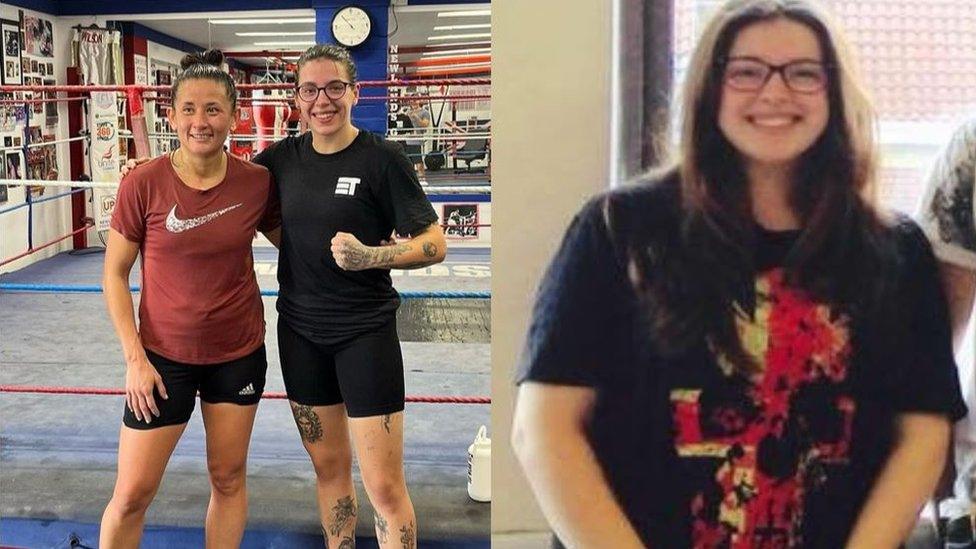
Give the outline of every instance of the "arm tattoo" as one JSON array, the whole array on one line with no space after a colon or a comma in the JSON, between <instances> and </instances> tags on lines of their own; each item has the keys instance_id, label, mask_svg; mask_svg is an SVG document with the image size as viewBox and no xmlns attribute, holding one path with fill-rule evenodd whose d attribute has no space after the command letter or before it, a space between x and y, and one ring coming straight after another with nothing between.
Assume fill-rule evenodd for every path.
<instances>
[{"instance_id":1,"label":"arm tattoo","mask_svg":"<svg viewBox=\"0 0 976 549\"><path fill-rule=\"evenodd\" d=\"M397 257L412 250L410 246L406 244L396 244L398 245L375 248L371 249L372 255L371 267L387 268L392 267Z\"/></svg>"},{"instance_id":2,"label":"arm tattoo","mask_svg":"<svg viewBox=\"0 0 976 549\"><path fill-rule=\"evenodd\" d=\"M323 439L323 431L321 423L316 413L312 410L311 406L297 404L293 404L292 409L295 420L303 440L310 443L316 442Z\"/></svg>"},{"instance_id":3,"label":"arm tattoo","mask_svg":"<svg viewBox=\"0 0 976 549\"><path fill-rule=\"evenodd\" d=\"M438 263L438 260L422 260L403 265L397 268L404 269L414 269L425 268ZM425 242L422 246L423 255L427 258L433 258L437 255L438 249L436 244L429 242Z\"/></svg>"},{"instance_id":4,"label":"arm tattoo","mask_svg":"<svg viewBox=\"0 0 976 549\"><path fill-rule=\"evenodd\" d=\"M401 536L400 541L402 545L402 549L416 549L416 542L413 523L412 522L407 526L403 526L400 528Z\"/></svg>"},{"instance_id":5,"label":"arm tattoo","mask_svg":"<svg viewBox=\"0 0 976 549\"><path fill-rule=\"evenodd\" d=\"M330 526L330 531L333 536L338 536L345 528L351 519L356 516L356 508L351 496L346 496L337 500L337 504L332 508L333 516Z\"/></svg>"},{"instance_id":6,"label":"arm tattoo","mask_svg":"<svg viewBox=\"0 0 976 549\"><path fill-rule=\"evenodd\" d=\"M374 520L378 539L379 543L383 544L387 543L389 538L388 527L388 522L383 517L378 514L374 514Z\"/></svg>"},{"instance_id":7,"label":"arm tattoo","mask_svg":"<svg viewBox=\"0 0 976 549\"><path fill-rule=\"evenodd\" d=\"M356 246L353 246L346 251L346 263L354 270L360 270L369 268L372 255L370 249L363 245Z\"/></svg>"},{"instance_id":8,"label":"arm tattoo","mask_svg":"<svg viewBox=\"0 0 976 549\"><path fill-rule=\"evenodd\" d=\"M355 549L355 538L348 536L343 538L339 545L339 549Z\"/></svg>"},{"instance_id":9,"label":"arm tattoo","mask_svg":"<svg viewBox=\"0 0 976 549\"><path fill-rule=\"evenodd\" d=\"M390 432L391 434L391 429L390 425L391 419L391 414L386 414L383 419L383 427L389 435Z\"/></svg>"}]
</instances>

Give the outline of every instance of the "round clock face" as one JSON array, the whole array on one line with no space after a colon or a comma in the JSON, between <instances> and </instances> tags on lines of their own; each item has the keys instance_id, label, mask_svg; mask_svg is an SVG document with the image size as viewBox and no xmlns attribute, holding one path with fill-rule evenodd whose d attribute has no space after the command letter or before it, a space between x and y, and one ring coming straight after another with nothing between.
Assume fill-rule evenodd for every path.
<instances>
[{"instance_id":1,"label":"round clock face","mask_svg":"<svg viewBox=\"0 0 976 549\"><path fill-rule=\"evenodd\" d=\"M336 13L332 21L332 31L335 38L339 44L348 47L353 47L362 44L369 36L371 29L371 22L368 13L360 7L350 6L341 9Z\"/></svg>"}]
</instances>

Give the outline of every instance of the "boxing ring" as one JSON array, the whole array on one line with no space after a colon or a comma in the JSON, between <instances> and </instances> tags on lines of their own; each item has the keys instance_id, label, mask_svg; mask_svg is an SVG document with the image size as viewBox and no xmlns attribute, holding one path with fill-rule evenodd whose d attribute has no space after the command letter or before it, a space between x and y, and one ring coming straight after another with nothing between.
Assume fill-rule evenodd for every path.
<instances>
[{"instance_id":1,"label":"boxing ring","mask_svg":"<svg viewBox=\"0 0 976 549\"><path fill-rule=\"evenodd\" d=\"M0 275L0 513L0 547L96 547L99 518L114 485L124 362L100 293L102 255L96 250L64 252ZM397 316L404 358L407 396L404 436L404 468L417 515L420 547L489 547L490 505L472 501L467 494L467 448L481 425L490 425L490 188L483 181L452 181L426 187L449 239L446 262L422 270L390 272L403 301ZM249 520L242 547L321 547L313 472L284 395L275 335L277 250L260 237L254 243L254 264L264 303L269 365L266 392L257 412L248 463ZM148 511L142 547L202 547L202 526L210 493L201 414L195 413L172 457L159 492ZM96 191L111 194L117 182L52 179L0 179L0 184L45 190L39 197L25 191L25 202L0 206L0 215L28 215L26 247L0 258L0 270L63 241L96 234ZM162 102L167 88L47 86L62 96L35 100L82 101L76 95L90 90L125 92L130 110L134 95L147 94ZM72 208L70 225L61 235L37 237L32 223L62 201L84 206ZM356 540L360 547L376 547L370 503L363 490L358 467L353 467L360 509ZM132 141L137 153L151 139L168 139L171 135L132 128L118 137ZM65 143L80 148L91 143L94 132L75 132L70 142L24 143L22 151ZM138 307L138 264L130 277ZM261 136L236 135L231 140L257 139Z\"/></svg>"}]
</instances>

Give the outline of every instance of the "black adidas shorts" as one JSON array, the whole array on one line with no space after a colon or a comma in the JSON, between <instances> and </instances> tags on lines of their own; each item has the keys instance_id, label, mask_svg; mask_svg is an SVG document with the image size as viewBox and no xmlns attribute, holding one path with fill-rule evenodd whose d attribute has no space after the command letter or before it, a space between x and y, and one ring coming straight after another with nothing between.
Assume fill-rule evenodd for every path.
<instances>
[{"instance_id":1,"label":"black adidas shorts","mask_svg":"<svg viewBox=\"0 0 976 549\"><path fill-rule=\"evenodd\" d=\"M324 406L344 403L348 417L367 417L394 413L404 410L404 378L402 357L395 319L382 327L359 336L340 345L330 346L313 342L298 333L279 317L278 324L278 341L280 360L288 398L300 404L312 406Z\"/></svg>"},{"instance_id":2,"label":"black adidas shorts","mask_svg":"<svg viewBox=\"0 0 976 549\"><path fill-rule=\"evenodd\" d=\"M159 418L150 414L150 422L138 421L126 404L123 417L123 424L130 428L144 430L170 425L187 423L193 411L198 390L202 402L215 403L232 403L240 405L252 405L259 402L265 386L267 362L265 345L261 345L258 349L244 357L227 362L211 365L193 365L176 362L146 350L147 357L161 376L169 398L164 400L154 389L155 403L160 412Z\"/></svg>"}]
</instances>

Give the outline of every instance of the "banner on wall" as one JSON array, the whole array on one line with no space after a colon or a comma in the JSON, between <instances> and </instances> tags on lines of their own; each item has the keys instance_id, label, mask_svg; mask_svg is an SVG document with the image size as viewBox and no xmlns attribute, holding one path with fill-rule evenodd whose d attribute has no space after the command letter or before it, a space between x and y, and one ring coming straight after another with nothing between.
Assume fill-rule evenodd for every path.
<instances>
[{"instance_id":1,"label":"banner on wall","mask_svg":"<svg viewBox=\"0 0 976 549\"><path fill-rule=\"evenodd\" d=\"M74 65L80 67L84 84L93 85L124 84L122 64L121 37L121 32L105 29L75 27L72 45L72 54Z\"/></svg>"},{"instance_id":2,"label":"banner on wall","mask_svg":"<svg viewBox=\"0 0 976 549\"><path fill-rule=\"evenodd\" d=\"M148 72L148 61L146 56L137 54L133 54L134 78L134 83L138 85L149 85Z\"/></svg>"},{"instance_id":3,"label":"banner on wall","mask_svg":"<svg viewBox=\"0 0 976 549\"><path fill-rule=\"evenodd\" d=\"M92 181L99 182L116 182L120 181L117 92L91 92L90 111L88 125L91 132L91 142L89 153ZM100 231L108 229L115 202L116 191L112 189L93 189L93 205L96 230Z\"/></svg>"}]
</instances>

